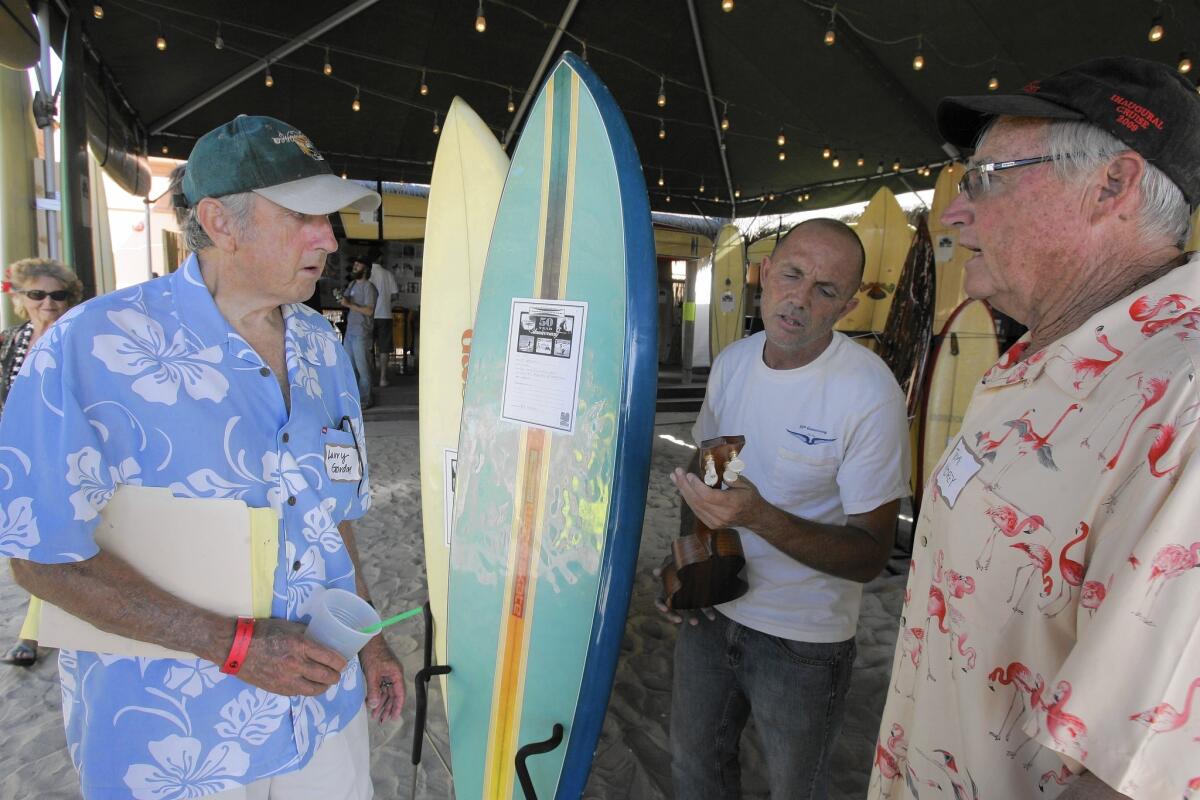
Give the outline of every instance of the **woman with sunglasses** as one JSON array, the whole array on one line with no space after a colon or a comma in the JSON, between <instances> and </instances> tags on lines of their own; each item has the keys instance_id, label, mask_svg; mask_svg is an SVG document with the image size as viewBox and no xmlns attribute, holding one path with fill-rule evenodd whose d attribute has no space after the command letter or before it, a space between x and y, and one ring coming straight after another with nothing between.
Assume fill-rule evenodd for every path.
<instances>
[{"instance_id":1,"label":"woman with sunglasses","mask_svg":"<svg viewBox=\"0 0 1200 800\"><path fill-rule=\"evenodd\" d=\"M59 262L47 259L31 258L15 262L8 268L8 278L12 286L14 313L27 321L0 332L0 409L3 405L13 381L19 373L26 355L50 326L81 299L82 285L74 272ZM27 667L37 661L36 621L37 614L29 613L22 628L20 639L0 658L0 662Z\"/></svg>"}]
</instances>

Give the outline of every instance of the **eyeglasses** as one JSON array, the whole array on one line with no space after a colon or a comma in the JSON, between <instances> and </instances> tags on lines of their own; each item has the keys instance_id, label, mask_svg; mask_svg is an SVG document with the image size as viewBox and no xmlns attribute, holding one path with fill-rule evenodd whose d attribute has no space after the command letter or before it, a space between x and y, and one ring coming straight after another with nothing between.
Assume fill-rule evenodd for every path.
<instances>
[{"instance_id":1,"label":"eyeglasses","mask_svg":"<svg viewBox=\"0 0 1200 800\"><path fill-rule=\"evenodd\" d=\"M971 201L975 201L990 189L990 174L996 172L1014 168L1039 164L1072 157L1069 155L1048 155L1001 162L983 162L967 169L958 184L960 191L964 192Z\"/></svg>"},{"instance_id":2,"label":"eyeglasses","mask_svg":"<svg viewBox=\"0 0 1200 800\"><path fill-rule=\"evenodd\" d=\"M30 299L36 301L41 301L48 297L54 301L59 302L67 301L71 296L70 290L60 290L48 291L37 289L31 289L29 290L15 290L25 295Z\"/></svg>"}]
</instances>

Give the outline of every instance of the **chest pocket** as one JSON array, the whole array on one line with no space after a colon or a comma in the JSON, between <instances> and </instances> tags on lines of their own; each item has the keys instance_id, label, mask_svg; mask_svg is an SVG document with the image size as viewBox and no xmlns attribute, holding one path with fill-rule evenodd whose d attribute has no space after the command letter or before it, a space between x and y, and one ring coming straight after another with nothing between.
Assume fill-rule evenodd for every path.
<instances>
[{"instance_id":1,"label":"chest pocket","mask_svg":"<svg viewBox=\"0 0 1200 800\"><path fill-rule=\"evenodd\" d=\"M814 448L802 450L787 446L779 446L776 452L774 472L774 482L779 499L784 505L793 506L810 503L838 495L837 474L841 461L839 454L827 448Z\"/></svg>"}]
</instances>

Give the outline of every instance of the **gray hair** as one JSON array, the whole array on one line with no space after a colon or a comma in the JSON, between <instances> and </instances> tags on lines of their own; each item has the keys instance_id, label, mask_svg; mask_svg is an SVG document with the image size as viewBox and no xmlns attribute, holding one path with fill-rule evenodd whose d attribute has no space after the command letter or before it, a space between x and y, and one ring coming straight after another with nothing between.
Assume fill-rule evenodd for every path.
<instances>
[{"instance_id":1,"label":"gray hair","mask_svg":"<svg viewBox=\"0 0 1200 800\"><path fill-rule=\"evenodd\" d=\"M1129 146L1108 132L1086 121L1066 120L1049 120L1046 129L1047 155L1056 156L1053 166L1059 177L1065 181L1072 182L1081 180L1119 153L1132 150ZM1139 186L1141 194L1140 229L1146 239L1165 239L1182 249L1188 237L1190 225L1190 208L1178 186L1156 166L1147 160ZM999 118L990 120L977 139L980 143Z\"/></svg>"},{"instance_id":2,"label":"gray hair","mask_svg":"<svg viewBox=\"0 0 1200 800\"><path fill-rule=\"evenodd\" d=\"M215 198L229 211L234 225L240 233L245 231L250 219L254 200L253 191L230 194ZM193 253L215 245L200 223L196 207L189 207L182 224L182 229L185 245Z\"/></svg>"}]
</instances>

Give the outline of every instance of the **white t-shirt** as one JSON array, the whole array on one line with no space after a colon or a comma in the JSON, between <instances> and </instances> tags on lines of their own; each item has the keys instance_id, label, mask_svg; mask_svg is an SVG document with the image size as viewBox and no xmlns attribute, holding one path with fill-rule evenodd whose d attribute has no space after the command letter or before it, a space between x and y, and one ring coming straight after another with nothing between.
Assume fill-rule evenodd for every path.
<instances>
[{"instance_id":1,"label":"white t-shirt","mask_svg":"<svg viewBox=\"0 0 1200 800\"><path fill-rule=\"evenodd\" d=\"M375 305L374 319L392 319L392 298L398 291L398 286L391 271L378 264L372 264L369 280L379 293Z\"/></svg>"},{"instance_id":2,"label":"white t-shirt","mask_svg":"<svg viewBox=\"0 0 1200 800\"><path fill-rule=\"evenodd\" d=\"M910 455L905 399L891 373L879 357L836 331L828 348L811 363L792 370L773 370L762 361L765 333L759 332L724 349L712 367L706 397L692 432L696 443L721 435L745 435L746 443L741 458L747 464L745 473L768 502L806 520L836 525L844 525L849 515L864 513L909 494ZM796 641L839 642L855 635L861 599L861 584L817 571L787 556L747 529L739 528L747 563L743 573L750 587L746 595L718 607L728 618L768 634Z\"/></svg>"}]
</instances>

